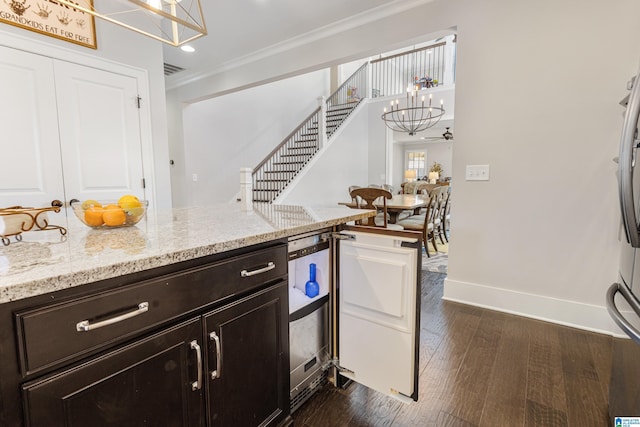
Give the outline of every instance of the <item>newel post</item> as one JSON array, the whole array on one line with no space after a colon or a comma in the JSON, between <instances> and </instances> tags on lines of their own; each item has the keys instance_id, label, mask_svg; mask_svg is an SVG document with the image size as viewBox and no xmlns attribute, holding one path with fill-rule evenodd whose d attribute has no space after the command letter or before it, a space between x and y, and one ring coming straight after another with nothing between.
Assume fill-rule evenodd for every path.
<instances>
[{"instance_id":1,"label":"newel post","mask_svg":"<svg viewBox=\"0 0 640 427\"><path fill-rule=\"evenodd\" d=\"M318 121L318 144L319 148L323 148L326 144L327 140L326 127L326 110L327 112L326 103L326 96L322 96L317 98L320 110Z\"/></svg>"}]
</instances>

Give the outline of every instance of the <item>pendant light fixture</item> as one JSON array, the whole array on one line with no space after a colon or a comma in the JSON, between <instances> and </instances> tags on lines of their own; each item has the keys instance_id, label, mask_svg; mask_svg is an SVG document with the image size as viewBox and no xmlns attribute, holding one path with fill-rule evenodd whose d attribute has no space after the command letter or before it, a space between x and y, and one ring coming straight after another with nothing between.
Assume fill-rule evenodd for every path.
<instances>
[{"instance_id":1,"label":"pendant light fixture","mask_svg":"<svg viewBox=\"0 0 640 427\"><path fill-rule=\"evenodd\" d=\"M206 26L203 17L201 5L199 0L120 0L98 1L99 7L93 4L98 0L55 0L60 4L89 14L173 46L179 46L207 34Z\"/></svg>"},{"instance_id":2,"label":"pendant light fixture","mask_svg":"<svg viewBox=\"0 0 640 427\"><path fill-rule=\"evenodd\" d=\"M429 94L428 103L425 103L425 95L420 95L414 87L407 88L406 107L400 107L399 100L391 101L390 112L385 108L381 117L389 128L395 131L402 132L406 132L410 135L414 135L418 132L428 129L438 123L441 118L445 113L443 100L440 101L440 106L432 106L432 95Z\"/></svg>"}]
</instances>

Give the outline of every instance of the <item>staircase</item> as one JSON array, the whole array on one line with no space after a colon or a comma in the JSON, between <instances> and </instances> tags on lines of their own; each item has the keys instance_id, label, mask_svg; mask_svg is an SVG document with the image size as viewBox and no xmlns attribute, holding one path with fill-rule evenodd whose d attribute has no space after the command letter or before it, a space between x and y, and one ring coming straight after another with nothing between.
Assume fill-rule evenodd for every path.
<instances>
[{"instance_id":1,"label":"staircase","mask_svg":"<svg viewBox=\"0 0 640 427\"><path fill-rule=\"evenodd\" d=\"M278 196L322 147L323 141L331 137L356 107L362 102L363 98L359 96L360 91L366 95L366 68L369 64L365 63L330 96L322 106L318 108L309 116L270 153L253 171L253 202L272 203ZM327 138L321 137L323 130Z\"/></svg>"},{"instance_id":2,"label":"staircase","mask_svg":"<svg viewBox=\"0 0 640 427\"><path fill-rule=\"evenodd\" d=\"M371 93L373 97L387 96L406 92L406 87L414 85L416 76L429 75L439 82L443 82L444 58L444 42L374 60L364 64L357 70L319 107L309 116L268 155L253 171L253 202L272 203L287 187L312 158L335 133L358 105ZM369 77L375 89L369 91Z\"/></svg>"}]
</instances>

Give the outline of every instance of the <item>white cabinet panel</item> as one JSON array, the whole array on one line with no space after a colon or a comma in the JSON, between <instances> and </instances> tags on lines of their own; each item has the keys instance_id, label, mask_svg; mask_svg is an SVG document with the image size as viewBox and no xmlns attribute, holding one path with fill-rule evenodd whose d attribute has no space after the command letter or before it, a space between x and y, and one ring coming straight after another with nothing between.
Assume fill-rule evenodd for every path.
<instances>
[{"instance_id":1,"label":"white cabinet panel","mask_svg":"<svg viewBox=\"0 0 640 427\"><path fill-rule=\"evenodd\" d=\"M56 61L55 66L57 102L59 114L60 140L64 162L64 173L65 187L69 198L86 199L116 199L125 194L132 194L145 199L142 184L143 175L139 115L137 104L137 80L133 77L127 76L69 63Z\"/></svg>"},{"instance_id":2,"label":"white cabinet panel","mask_svg":"<svg viewBox=\"0 0 640 427\"><path fill-rule=\"evenodd\" d=\"M58 124L55 89L51 59L0 46L0 91L2 98L0 105L0 124L2 135L0 139L0 152L3 160L0 169L0 208L17 205L38 207L49 206L53 199L64 200L60 151L58 140Z\"/></svg>"},{"instance_id":3,"label":"white cabinet panel","mask_svg":"<svg viewBox=\"0 0 640 427\"><path fill-rule=\"evenodd\" d=\"M418 259L420 248L420 238L402 238L397 235L350 232L342 233L356 235L355 241L340 240L339 261L339 273L338 345L340 366L349 371L341 371L342 375L366 386L404 401L417 399L417 356L419 299L418 270ZM402 242L411 242L412 246L404 246Z\"/></svg>"}]
</instances>

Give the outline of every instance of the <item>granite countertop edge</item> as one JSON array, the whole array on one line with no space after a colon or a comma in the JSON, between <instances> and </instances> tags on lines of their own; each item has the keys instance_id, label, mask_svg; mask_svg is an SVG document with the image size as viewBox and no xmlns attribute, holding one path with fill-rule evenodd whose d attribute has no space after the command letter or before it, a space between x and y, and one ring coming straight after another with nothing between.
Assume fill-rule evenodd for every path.
<instances>
[{"instance_id":1,"label":"granite countertop edge","mask_svg":"<svg viewBox=\"0 0 640 427\"><path fill-rule=\"evenodd\" d=\"M147 256L140 258L117 262L107 265L83 269L62 274L54 274L50 276L14 283L7 286L0 286L0 304L58 291L124 275L134 273L236 249L306 233L366 218L372 215L375 211L357 210L352 210L347 214L342 214L337 218L321 220L312 223L276 229L272 231L254 234L208 244L200 245L184 249L169 251L160 254Z\"/></svg>"}]
</instances>

